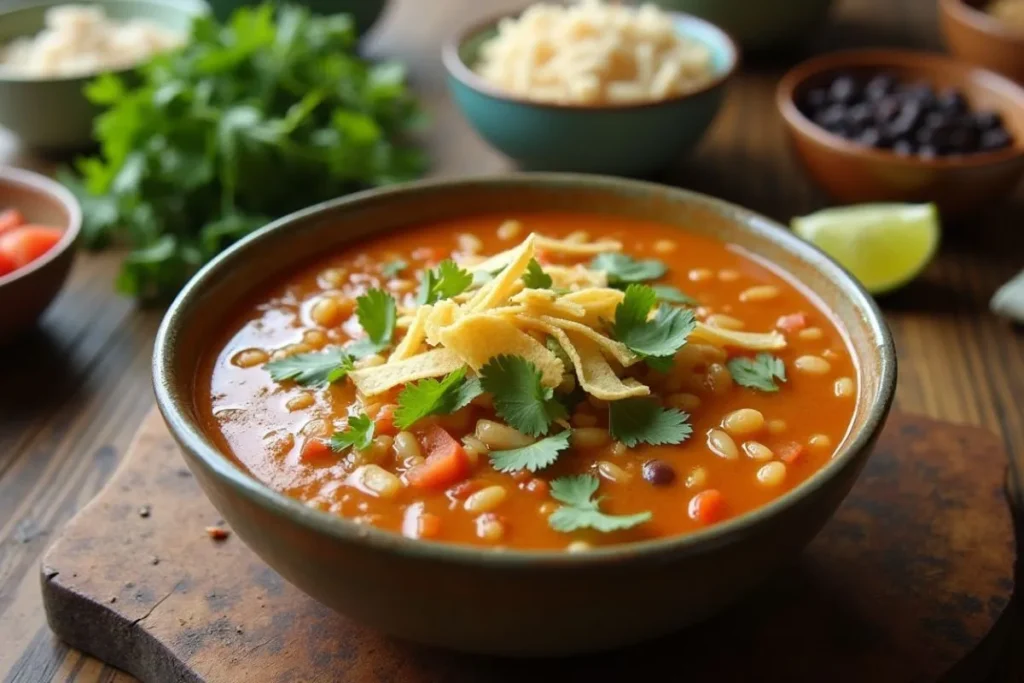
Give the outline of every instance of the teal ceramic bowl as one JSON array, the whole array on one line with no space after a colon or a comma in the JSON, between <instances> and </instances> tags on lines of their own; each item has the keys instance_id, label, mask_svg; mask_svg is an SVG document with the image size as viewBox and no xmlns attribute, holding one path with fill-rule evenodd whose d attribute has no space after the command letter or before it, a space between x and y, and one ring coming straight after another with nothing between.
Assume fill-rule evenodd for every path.
<instances>
[{"instance_id":1,"label":"teal ceramic bowl","mask_svg":"<svg viewBox=\"0 0 1024 683\"><path fill-rule=\"evenodd\" d=\"M692 14L714 23L730 33L746 50L755 51L789 48L804 43L821 28L834 4L834 0L652 0L655 4L665 9Z\"/></svg>"},{"instance_id":2,"label":"teal ceramic bowl","mask_svg":"<svg viewBox=\"0 0 1024 683\"><path fill-rule=\"evenodd\" d=\"M388 5L387 0L289 0L289 3L307 7L314 13L325 14L347 13L352 15L355 22L358 33L362 35L369 31L378 21ZM222 21L228 19L233 12L240 7L259 4L259 0L208 0L216 17Z\"/></svg>"},{"instance_id":3,"label":"teal ceramic bowl","mask_svg":"<svg viewBox=\"0 0 1024 683\"><path fill-rule=\"evenodd\" d=\"M26 146L47 151L64 151L84 149L93 145L93 121L99 110L84 97L83 88L95 75L46 79L20 76L0 67L0 125L14 133ZM193 17L208 11L208 7L203 0L94 0L88 4L101 6L108 16L117 19L145 18L171 30L188 33ZM49 0L0 13L0 46L16 38L34 35L43 29L46 11L53 7L68 4L68 0Z\"/></svg>"},{"instance_id":4,"label":"teal ceramic bowl","mask_svg":"<svg viewBox=\"0 0 1024 683\"><path fill-rule=\"evenodd\" d=\"M504 93L473 72L481 46L495 35L498 17L459 33L443 45L443 57L453 98L474 129L490 144L526 169L641 176L667 168L698 144L720 109L728 80L738 66L740 52L730 37L711 23L687 15L673 15L679 33L702 43L710 48L715 73L711 81L699 91L656 102L632 105L579 106L532 102Z\"/></svg>"},{"instance_id":5,"label":"teal ceramic bowl","mask_svg":"<svg viewBox=\"0 0 1024 683\"><path fill-rule=\"evenodd\" d=\"M840 266L778 224L736 206L703 195L649 183L588 175L517 174L496 177L421 182L363 193L328 202L281 219L238 242L198 273L172 304L157 335L153 368L157 403L199 484L238 536L281 576L329 607L369 627L410 640L463 651L520 656L556 655L599 651L649 639L715 615L793 559L826 522L849 491L869 455L889 410L896 382L896 359L889 331L873 300ZM774 263L819 297L848 335L856 360L860 390L853 425L837 454L811 478L760 509L692 534L594 549L587 552L499 550L411 539L321 511L265 486L223 453L202 427L195 405L197 367L240 302L314 258L359 240L418 225L484 213L545 211L583 211L648 220L725 240Z\"/></svg>"}]
</instances>

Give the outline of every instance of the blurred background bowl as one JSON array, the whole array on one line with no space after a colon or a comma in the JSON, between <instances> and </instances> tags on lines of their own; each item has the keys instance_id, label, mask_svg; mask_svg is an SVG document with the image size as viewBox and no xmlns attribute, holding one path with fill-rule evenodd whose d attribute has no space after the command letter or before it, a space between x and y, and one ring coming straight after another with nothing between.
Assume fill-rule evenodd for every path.
<instances>
[{"instance_id":1,"label":"blurred background bowl","mask_svg":"<svg viewBox=\"0 0 1024 683\"><path fill-rule=\"evenodd\" d=\"M689 14L702 18L719 26L739 42L744 50L757 51L791 47L796 44L800 44L826 21L835 0L653 0L653 4L665 9Z\"/></svg>"},{"instance_id":2,"label":"blurred background bowl","mask_svg":"<svg viewBox=\"0 0 1024 683\"><path fill-rule=\"evenodd\" d=\"M504 92L474 72L481 46L496 35L496 25L504 15L460 31L443 45L443 59L454 101L473 128L495 148L529 170L553 170L625 175L643 175L664 169L696 146L706 132L719 110L724 97L726 83L737 68L740 53L732 39L718 27L701 19L681 14L672 14L678 33L704 44L711 50L714 74L711 80L697 91L650 103L619 105L564 105L531 101Z\"/></svg>"},{"instance_id":3,"label":"blurred background bowl","mask_svg":"<svg viewBox=\"0 0 1024 683\"><path fill-rule=\"evenodd\" d=\"M368 32L376 23L384 12L388 4L388 0L288 0L292 4L308 7L314 13L327 15L341 13L347 13L353 15L358 33L362 35ZM218 20L224 21L239 7L259 4L259 0L207 0Z\"/></svg>"},{"instance_id":4,"label":"blurred background bowl","mask_svg":"<svg viewBox=\"0 0 1024 683\"><path fill-rule=\"evenodd\" d=\"M835 52L814 58L798 65L783 77L777 89L777 104L796 152L811 177L836 200L845 203L881 201L906 202L934 202L945 212L959 213L987 204L1010 193L1024 174L1024 88L999 74L942 55L922 52L878 49ZM973 109L990 109L1001 113L1006 128L1014 138L1012 146L1004 149L961 156L924 159L860 145L829 132L806 117L797 106L809 89L824 85L837 73L866 77L884 71L908 83L925 82L938 89L953 88L961 90Z\"/></svg>"},{"instance_id":5,"label":"blurred background bowl","mask_svg":"<svg viewBox=\"0 0 1024 683\"><path fill-rule=\"evenodd\" d=\"M60 242L34 261L0 278L0 344L9 341L32 325L48 307L63 286L73 260L74 244L81 227L82 217L80 206L72 194L57 182L36 173L0 166L0 210L16 208L24 215L28 223L40 224L61 229L65 233Z\"/></svg>"},{"instance_id":6,"label":"blurred background bowl","mask_svg":"<svg viewBox=\"0 0 1024 683\"><path fill-rule=\"evenodd\" d=\"M980 7L984 4L982 0L939 0L940 22L948 49L954 54L970 62L1001 73L1024 84L1024 29L1016 30L983 11Z\"/></svg>"},{"instance_id":7,"label":"blurred background bowl","mask_svg":"<svg viewBox=\"0 0 1024 683\"><path fill-rule=\"evenodd\" d=\"M84 97L83 88L95 75L46 79L20 76L0 69L0 126L7 128L27 146L45 151L65 151L85 149L93 145L93 121L99 110ZM204 0L93 0L89 4L100 6L109 18L120 19L145 18L171 30L187 33L193 17L210 10ZM0 13L0 45L20 37L35 35L44 28L45 13L53 7L68 4L68 0L49 0Z\"/></svg>"}]
</instances>

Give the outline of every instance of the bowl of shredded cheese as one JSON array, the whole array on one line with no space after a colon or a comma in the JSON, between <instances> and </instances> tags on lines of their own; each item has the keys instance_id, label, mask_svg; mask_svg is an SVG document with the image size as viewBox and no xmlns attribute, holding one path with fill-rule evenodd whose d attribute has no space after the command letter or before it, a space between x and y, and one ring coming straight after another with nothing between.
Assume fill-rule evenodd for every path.
<instances>
[{"instance_id":1,"label":"bowl of shredded cheese","mask_svg":"<svg viewBox=\"0 0 1024 683\"><path fill-rule=\"evenodd\" d=\"M193 17L209 11L204 0L97 0L79 5L62 2L46 2L0 13L0 125L9 129L27 146L49 150L65 150L87 147L92 144L92 124L96 111L81 91L89 80L102 73L126 71L140 65L156 55L182 46L187 39Z\"/></svg>"},{"instance_id":2,"label":"bowl of shredded cheese","mask_svg":"<svg viewBox=\"0 0 1024 683\"><path fill-rule=\"evenodd\" d=\"M709 22L691 16L667 12L649 4L636 6L607 3L602 0L583 0L568 5L539 3L514 16L501 16L462 30L444 44L443 57L453 98L469 122L486 141L527 169L642 175L665 169L699 142L720 108L727 82L739 62L739 50L727 34Z\"/></svg>"}]
</instances>

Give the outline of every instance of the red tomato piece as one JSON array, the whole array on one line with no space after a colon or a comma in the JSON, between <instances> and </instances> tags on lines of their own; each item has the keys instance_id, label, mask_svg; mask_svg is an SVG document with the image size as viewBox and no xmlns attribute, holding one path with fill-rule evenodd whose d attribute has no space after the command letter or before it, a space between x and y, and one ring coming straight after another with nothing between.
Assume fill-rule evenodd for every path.
<instances>
[{"instance_id":1,"label":"red tomato piece","mask_svg":"<svg viewBox=\"0 0 1024 683\"><path fill-rule=\"evenodd\" d=\"M394 420L397 406L393 404L386 404L380 408L374 419L373 417L375 433L386 435L393 435L397 434L397 430Z\"/></svg>"},{"instance_id":2,"label":"red tomato piece","mask_svg":"<svg viewBox=\"0 0 1024 683\"><path fill-rule=\"evenodd\" d=\"M779 459L788 466L794 465L802 459L804 451L804 446L796 442L789 442L776 449Z\"/></svg>"},{"instance_id":3,"label":"red tomato piece","mask_svg":"<svg viewBox=\"0 0 1024 683\"><path fill-rule=\"evenodd\" d=\"M0 235L14 228L19 227L25 224L25 219L21 212L16 209L8 209L0 212Z\"/></svg>"},{"instance_id":4,"label":"red tomato piece","mask_svg":"<svg viewBox=\"0 0 1024 683\"><path fill-rule=\"evenodd\" d=\"M724 514L724 498L720 491L716 489L708 489L699 493L692 498L689 505L689 513L690 517L704 524L711 524L720 520Z\"/></svg>"},{"instance_id":5,"label":"red tomato piece","mask_svg":"<svg viewBox=\"0 0 1024 683\"><path fill-rule=\"evenodd\" d=\"M807 316L803 313L796 313L782 316L777 320L776 327L781 330L791 333L802 330L808 326Z\"/></svg>"},{"instance_id":6,"label":"red tomato piece","mask_svg":"<svg viewBox=\"0 0 1024 683\"><path fill-rule=\"evenodd\" d=\"M405 476L411 486L425 488L443 489L464 479L469 475L472 465L461 444L444 429L434 424L422 437L424 449L428 454L425 462L410 469Z\"/></svg>"},{"instance_id":7,"label":"red tomato piece","mask_svg":"<svg viewBox=\"0 0 1024 683\"><path fill-rule=\"evenodd\" d=\"M310 438L305 441L300 450L299 458L301 462L308 463L314 463L322 460L333 453L325 440L314 438Z\"/></svg>"},{"instance_id":8,"label":"red tomato piece","mask_svg":"<svg viewBox=\"0 0 1024 683\"><path fill-rule=\"evenodd\" d=\"M0 253L4 254L20 268L42 256L57 244L64 234L61 230L43 226L27 225L17 227L0 234Z\"/></svg>"},{"instance_id":9,"label":"red tomato piece","mask_svg":"<svg viewBox=\"0 0 1024 683\"><path fill-rule=\"evenodd\" d=\"M0 252L0 278L12 272L18 268L18 265L9 257L2 252Z\"/></svg>"}]
</instances>

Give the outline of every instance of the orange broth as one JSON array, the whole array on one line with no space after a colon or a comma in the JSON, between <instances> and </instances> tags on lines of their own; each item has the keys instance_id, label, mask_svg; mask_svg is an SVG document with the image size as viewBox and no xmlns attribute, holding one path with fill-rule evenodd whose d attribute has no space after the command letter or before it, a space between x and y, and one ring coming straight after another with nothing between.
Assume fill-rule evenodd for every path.
<instances>
[{"instance_id":1,"label":"orange broth","mask_svg":"<svg viewBox=\"0 0 1024 683\"><path fill-rule=\"evenodd\" d=\"M359 243L329 255L268 288L240 310L201 365L195 401L209 436L257 479L312 506L383 529L439 541L527 549L607 544L684 534L758 508L804 481L831 458L847 435L856 403L857 373L848 343L831 316L788 276L737 247L659 224L608 216L556 213L530 213L516 217L525 229L513 239L500 239L496 228L510 216L485 215L425 225ZM302 458L303 442L343 423L354 410L355 392L348 380L314 390L291 382L275 383L262 366L238 367L239 353L254 349L268 353L306 342L302 351L340 344L362 332L348 305L342 323L327 328L314 324L309 311L327 290L343 302L378 286L411 303L415 297L414 279L421 269L460 253L459 235L471 234L482 242L481 254L490 255L517 245L530 231L559 239L582 229L592 237L621 239L629 256L663 260L671 270L658 284L671 284L698 300L697 319L721 313L742 321L744 331L769 332L781 317L801 313L803 330L783 330L789 345L775 354L786 363L787 379L774 394L734 385L724 388L698 376L678 391L698 396L700 405L689 412L694 434L680 446L641 445L616 455L611 445L585 451L570 449L551 467L534 474L496 472L483 454L469 476L472 485L435 490L405 487L391 500L382 500L346 484L346 477L359 461L350 454ZM562 533L551 528L546 517L559 505L551 497L546 483L565 474L598 473L599 461L613 462L630 476L626 483L600 478L601 510L615 515L651 510L652 520L629 530L605 533L589 530ZM732 410L754 408L763 414L766 424L756 434L735 438L740 457L728 460L710 450L706 437ZM784 481L768 486L757 477L764 463L748 456L741 445L754 439L786 464ZM464 509L465 492L491 484L503 485L508 495L493 512L481 517ZM457 439L471 433L478 418L495 418L492 409L471 405L458 414L438 419ZM654 486L642 477L643 464L659 458L677 474L671 484ZM721 504L710 518L691 515L693 497L708 488L719 492ZM793 361L809 355L827 360L830 369L822 375L799 371ZM768 301L740 301L740 294L755 285L774 285L779 293ZM394 279L381 276L381 265L396 258L404 259L410 267ZM401 476L405 468L394 456L385 455L377 464ZM482 519L500 522L500 538L481 533ZM607 427L606 411L589 409ZM729 357L755 354L729 349ZM847 391L837 392L837 381L843 378ZM430 512L428 526L416 520ZM587 262L558 259L557 263Z\"/></svg>"}]
</instances>

